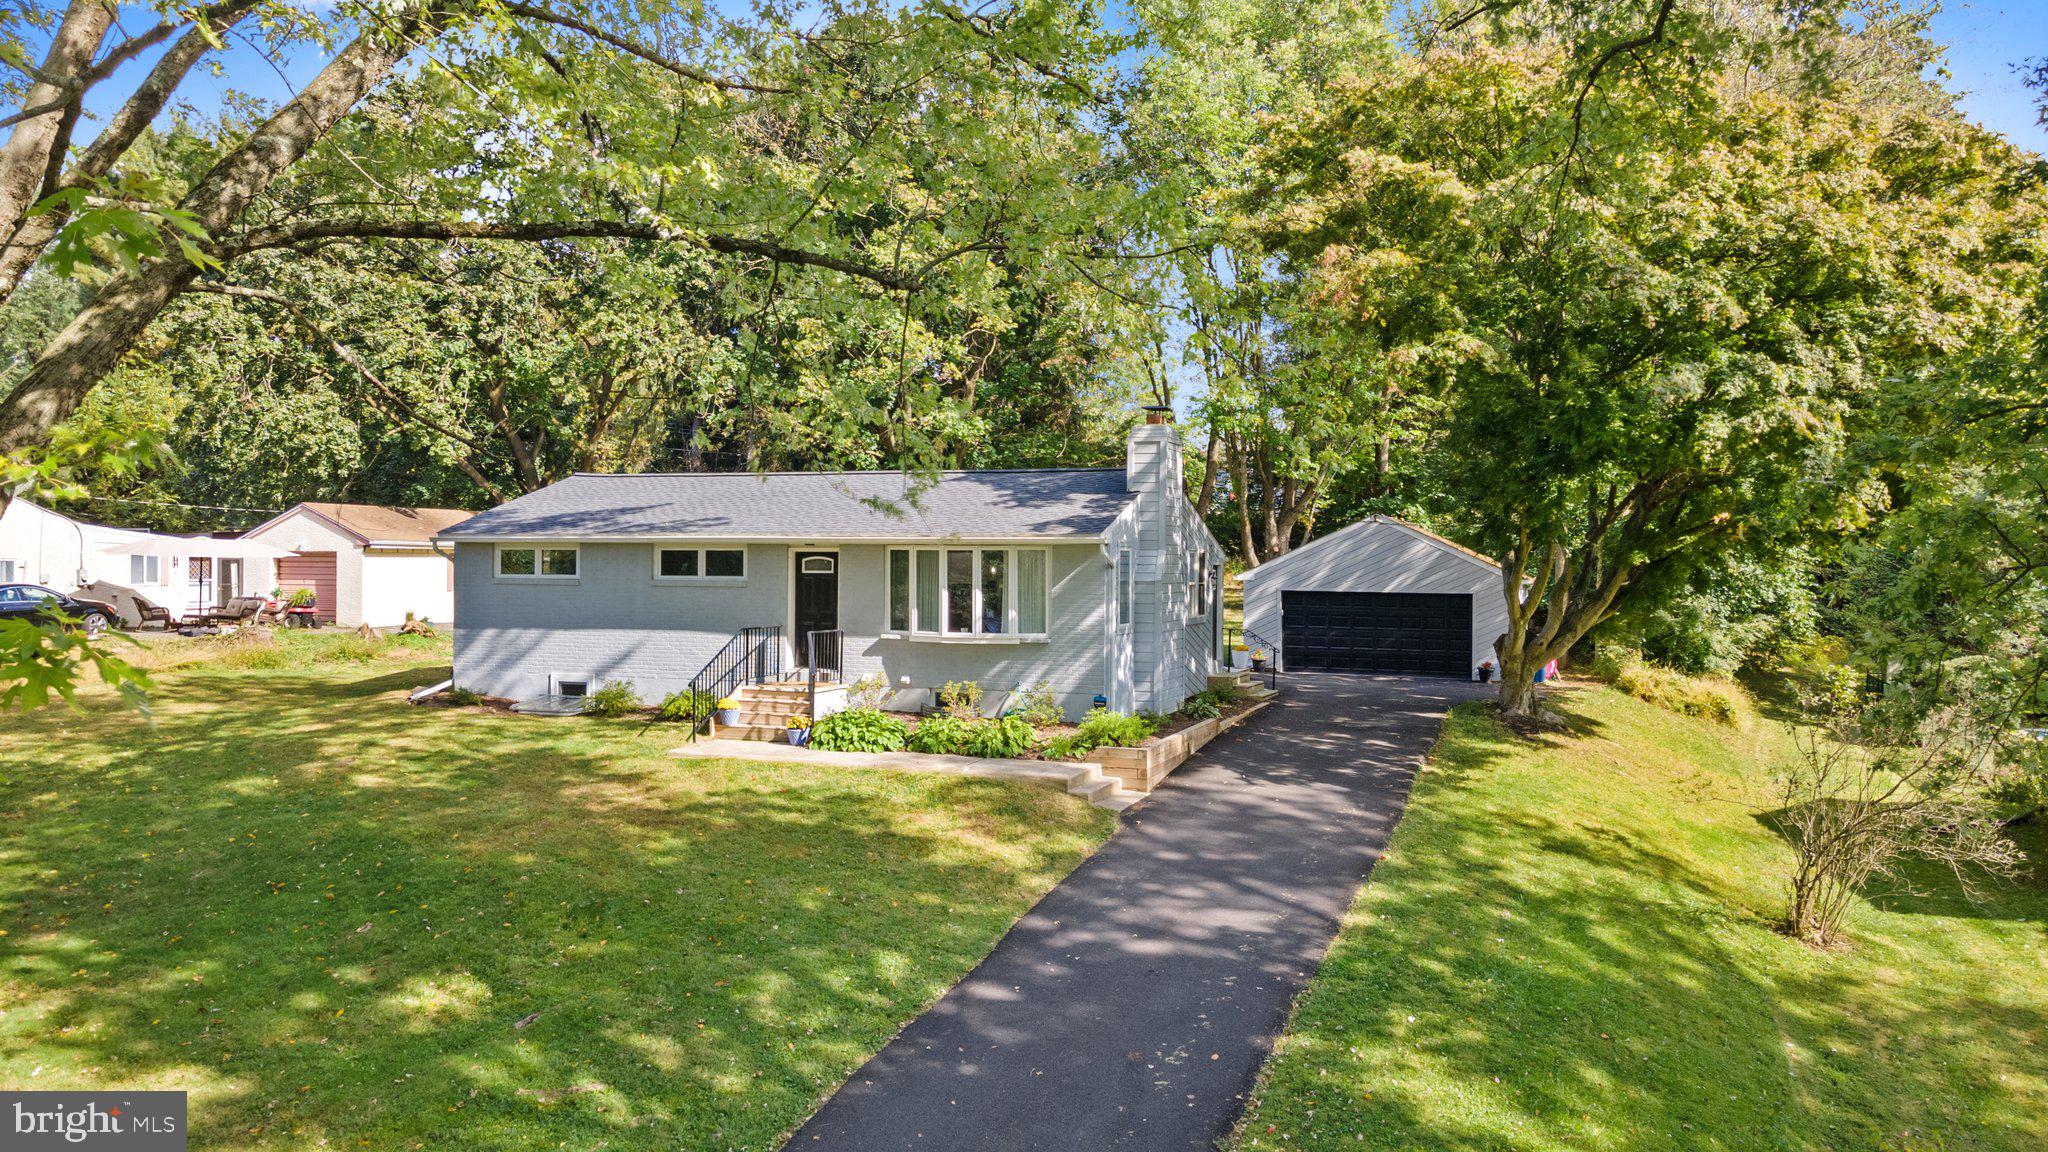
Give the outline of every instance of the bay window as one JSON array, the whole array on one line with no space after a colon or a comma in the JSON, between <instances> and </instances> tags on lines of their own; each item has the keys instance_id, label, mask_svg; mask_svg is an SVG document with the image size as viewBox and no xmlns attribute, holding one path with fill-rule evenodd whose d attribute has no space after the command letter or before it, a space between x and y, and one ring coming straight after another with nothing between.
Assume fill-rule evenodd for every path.
<instances>
[{"instance_id":1,"label":"bay window","mask_svg":"<svg viewBox=\"0 0 2048 1152\"><path fill-rule=\"evenodd\" d=\"M887 630L896 634L942 637L1044 636L1048 619L1047 557L1044 549L970 548L905 548L890 548L887 566Z\"/></svg>"}]
</instances>

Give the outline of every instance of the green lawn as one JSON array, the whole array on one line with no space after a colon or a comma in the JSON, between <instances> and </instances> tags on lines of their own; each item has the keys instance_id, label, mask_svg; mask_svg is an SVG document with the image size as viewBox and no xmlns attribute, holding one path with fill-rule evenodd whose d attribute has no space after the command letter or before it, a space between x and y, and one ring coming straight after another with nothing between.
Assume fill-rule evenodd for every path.
<instances>
[{"instance_id":1,"label":"green lawn","mask_svg":"<svg viewBox=\"0 0 2048 1152\"><path fill-rule=\"evenodd\" d=\"M102 694L86 716L57 711L0 719L0 1084L12 1088L165 1088L191 1091L194 1148L771 1148L839 1081L980 959L1012 922L1110 832L1113 817L1053 790L985 780L669 759L680 731L631 721L545 720L404 705L403 692L445 675L446 650L327 637L240 660L273 669L197 664L161 673L156 721L107 712Z\"/></svg>"},{"instance_id":2,"label":"green lawn","mask_svg":"<svg viewBox=\"0 0 2048 1152\"><path fill-rule=\"evenodd\" d=\"M1749 734L1681 718L1601 688L1566 695L1572 730L1538 744L1510 736L1477 704L1459 708L1391 846L1308 993L1232 1146L1238 1149L2039 1149L2048 1146L2048 885L2036 879L1972 905L1945 874L1921 874L1910 892L1877 893L1853 915L1854 948L1820 955L1775 933L1787 852L1751 813L1764 806L1763 769L1786 750L1783 730L1764 720ZM2036 860L2048 859L2048 840L2037 826L2021 833Z\"/></svg>"}]
</instances>

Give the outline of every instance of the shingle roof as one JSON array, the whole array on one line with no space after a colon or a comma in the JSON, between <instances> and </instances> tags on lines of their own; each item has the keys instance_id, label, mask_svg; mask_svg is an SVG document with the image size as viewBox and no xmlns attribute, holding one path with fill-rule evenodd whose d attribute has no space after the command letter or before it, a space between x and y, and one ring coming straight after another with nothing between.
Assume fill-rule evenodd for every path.
<instances>
[{"instance_id":1,"label":"shingle roof","mask_svg":"<svg viewBox=\"0 0 2048 1152\"><path fill-rule=\"evenodd\" d=\"M479 539L705 537L757 539L992 539L1101 536L1132 498L1122 468L944 472L920 492L920 480L898 472L781 473L579 474L480 514L441 534L444 539Z\"/></svg>"},{"instance_id":2,"label":"shingle roof","mask_svg":"<svg viewBox=\"0 0 2048 1152\"><path fill-rule=\"evenodd\" d=\"M411 508L325 502L305 502L300 505L351 533L366 543L379 542L427 542L443 531L472 518L475 514L464 510L437 508Z\"/></svg>"}]
</instances>

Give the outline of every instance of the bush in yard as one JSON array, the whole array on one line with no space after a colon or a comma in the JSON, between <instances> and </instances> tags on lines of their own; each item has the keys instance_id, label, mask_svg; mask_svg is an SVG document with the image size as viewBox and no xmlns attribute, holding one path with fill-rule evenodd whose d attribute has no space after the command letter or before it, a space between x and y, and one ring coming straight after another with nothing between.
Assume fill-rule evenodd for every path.
<instances>
[{"instance_id":1,"label":"bush in yard","mask_svg":"<svg viewBox=\"0 0 2048 1152\"><path fill-rule=\"evenodd\" d=\"M969 724L954 716L941 714L922 719L909 733L907 744L911 751L930 754L960 754L966 746Z\"/></svg>"},{"instance_id":2,"label":"bush in yard","mask_svg":"<svg viewBox=\"0 0 2048 1152\"><path fill-rule=\"evenodd\" d=\"M1015 713L1034 727L1050 727L1064 723L1065 715L1049 682L1041 681L1022 690Z\"/></svg>"},{"instance_id":3,"label":"bush in yard","mask_svg":"<svg viewBox=\"0 0 2048 1152\"><path fill-rule=\"evenodd\" d=\"M1198 721L1212 719L1221 714L1221 708L1216 701L1205 693L1191 696L1184 701L1180 709L1181 714L1190 719Z\"/></svg>"},{"instance_id":4,"label":"bush in yard","mask_svg":"<svg viewBox=\"0 0 2048 1152\"><path fill-rule=\"evenodd\" d=\"M909 732L902 722L875 709L850 708L822 717L812 728L810 747L830 751L888 752L904 750Z\"/></svg>"},{"instance_id":5,"label":"bush in yard","mask_svg":"<svg viewBox=\"0 0 2048 1152\"><path fill-rule=\"evenodd\" d=\"M670 694L662 700L657 710L657 717L664 721L701 723L711 715L717 703L715 694L705 691L695 691L686 689Z\"/></svg>"},{"instance_id":6,"label":"bush in yard","mask_svg":"<svg viewBox=\"0 0 2048 1152\"><path fill-rule=\"evenodd\" d=\"M1090 711L1073 736L1087 751L1102 746L1135 747L1143 743L1158 727L1157 721L1151 717L1118 713L1099 707Z\"/></svg>"},{"instance_id":7,"label":"bush in yard","mask_svg":"<svg viewBox=\"0 0 2048 1152\"><path fill-rule=\"evenodd\" d=\"M445 692L445 697L451 705L464 707L477 706L485 703L486 698L480 693L474 690L458 686L452 686Z\"/></svg>"},{"instance_id":8,"label":"bush in yard","mask_svg":"<svg viewBox=\"0 0 2048 1152\"><path fill-rule=\"evenodd\" d=\"M641 702L631 681L606 681L585 699L584 714L612 719L623 716L638 708Z\"/></svg>"},{"instance_id":9,"label":"bush in yard","mask_svg":"<svg viewBox=\"0 0 2048 1152\"><path fill-rule=\"evenodd\" d=\"M942 708L947 714L966 720L977 719L983 694L981 686L976 680L948 681L938 692L938 700Z\"/></svg>"},{"instance_id":10,"label":"bush in yard","mask_svg":"<svg viewBox=\"0 0 2048 1152\"><path fill-rule=\"evenodd\" d=\"M878 710L890 695L889 683L881 676L873 673L863 676L851 685L848 692L848 701L850 708Z\"/></svg>"},{"instance_id":11,"label":"bush in yard","mask_svg":"<svg viewBox=\"0 0 2048 1152\"><path fill-rule=\"evenodd\" d=\"M998 719L981 721L968 726L965 751L970 755L995 758L1014 758L1029 750L1036 741L1036 734L1032 726L1020 716L1010 715Z\"/></svg>"},{"instance_id":12,"label":"bush in yard","mask_svg":"<svg viewBox=\"0 0 2048 1152\"><path fill-rule=\"evenodd\" d=\"M1762 817L1793 847L1794 861L1785 927L1797 939L1820 947L1841 944L1843 917L1858 894L1875 878L1897 876L1899 865L1910 857L1933 861L1950 868L1967 893L1973 872L2007 879L2021 870L2026 859L2004 832L1998 809L1996 746L2006 718L1981 712L1981 701L1966 684L1939 682L1934 687L1902 686L1886 697L1865 697L1860 690L1861 673L1845 667L1824 679L1822 689L1801 698L1802 721L1791 730L1799 754L1777 774L1779 808Z\"/></svg>"},{"instance_id":13,"label":"bush in yard","mask_svg":"<svg viewBox=\"0 0 2048 1152\"><path fill-rule=\"evenodd\" d=\"M1049 738L1041 750L1042 755L1049 760L1077 760L1092 750L1084 745L1075 735L1063 734Z\"/></svg>"},{"instance_id":14,"label":"bush in yard","mask_svg":"<svg viewBox=\"0 0 2048 1152\"><path fill-rule=\"evenodd\" d=\"M1593 666L1594 675L1611 683L1618 690L1657 707L1743 729L1750 727L1751 713L1746 693L1732 682L1691 675L1645 662L1635 651L1618 648L1604 648Z\"/></svg>"}]
</instances>

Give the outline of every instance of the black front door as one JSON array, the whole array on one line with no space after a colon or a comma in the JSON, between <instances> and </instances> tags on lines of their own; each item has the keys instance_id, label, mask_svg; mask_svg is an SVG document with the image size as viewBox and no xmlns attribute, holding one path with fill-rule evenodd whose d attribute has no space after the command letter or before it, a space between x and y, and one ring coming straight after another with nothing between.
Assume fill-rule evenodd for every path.
<instances>
[{"instance_id":1,"label":"black front door","mask_svg":"<svg viewBox=\"0 0 2048 1152\"><path fill-rule=\"evenodd\" d=\"M835 630L839 627L838 612L838 556L836 552L796 552L795 557L795 635L792 639L800 667L810 666L809 632Z\"/></svg>"}]
</instances>

